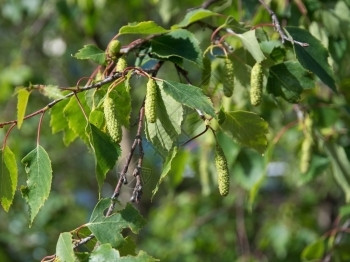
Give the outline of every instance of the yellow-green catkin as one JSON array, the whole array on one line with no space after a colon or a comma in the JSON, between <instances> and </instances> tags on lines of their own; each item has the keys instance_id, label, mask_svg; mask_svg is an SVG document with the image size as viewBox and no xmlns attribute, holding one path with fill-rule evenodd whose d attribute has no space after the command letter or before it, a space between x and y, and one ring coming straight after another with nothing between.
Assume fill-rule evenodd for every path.
<instances>
[{"instance_id":1,"label":"yellow-green catkin","mask_svg":"<svg viewBox=\"0 0 350 262\"><path fill-rule=\"evenodd\" d=\"M119 58L116 66L116 71L118 72L122 72L126 69L124 68L127 68L127 63L125 59L126 58L122 56L122 57Z\"/></svg>"},{"instance_id":2,"label":"yellow-green catkin","mask_svg":"<svg viewBox=\"0 0 350 262\"><path fill-rule=\"evenodd\" d=\"M151 123L155 123L156 121L156 107L157 89L157 85L154 79L150 78L149 79L147 83L147 84L145 104L145 114L147 121Z\"/></svg>"},{"instance_id":3,"label":"yellow-green catkin","mask_svg":"<svg viewBox=\"0 0 350 262\"><path fill-rule=\"evenodd\" d=\"M254 106L258 106L261 102L262 98L263 86L263 74L262 67L261 63L256 62L251 71L251 79L250 98L251 104Z\"/></svg>"},{"instance_id":4,"label":"yellow-green catkin","mask_svg":"<svg viewBox=\"0 0 350 262\"><path fill-rule=\"evenodd\" d=\"M109 57L113 60L117 60L121 47L121 45L120 41L116 40L113 40L109 43L107 53Z\"/></svg>"},{"instance_id":5,"label":"yellow-green catkin","mask_svg":"<svg viewBox=\"0 0 350 262\"><path fill-rule=\"evenodd\" d=\"M224 61L223 82L223 91L225 96L227 97L231 97L233 93L234 87L234 65L232 61L227 56Z\"/></svg>"},{"instance_id":6,"label":"yellow-green catkin","mask_svg":"<svg viewBox=\"0 0 350 262\"><path fill-rule=\"evenodd\" d=\"M227 161L223 151L221 147L217 144L216 146L215 155L215 164L217 172L218 181L219 193L223 196L227 196L229 192L230 183L229 178L229 172L227 164Z\"/></svg>"},{"instance_id":7,"label":"yellow-green catkin","mask_svg":"<svg viewBox=\"0 0 350 262\"><path fill-rule=\"evenodd\" d=\"M312 156L313 139L312 134L312 128L313 122L310 116L308 114L305 118L304 123L304 129L305 137L302 144L301 148L300 165L300 169L301 173L305 173L309 170L311 162Z\"/></svg>"},{"instance_id":8,"label":"yellow-green catkin","mask_svg":"<svg viewBox=\"0 0 350 262\"><path fill-rule=\"evenodd\" d=\"M118 120L117 114L117 110L114 102L112 98L108 96L107 96L104 101L104 115L106 120L107 130L114 142L119 143L121 140L122 136L122 132L121 125Z\"/></svg>"}]
</instances>

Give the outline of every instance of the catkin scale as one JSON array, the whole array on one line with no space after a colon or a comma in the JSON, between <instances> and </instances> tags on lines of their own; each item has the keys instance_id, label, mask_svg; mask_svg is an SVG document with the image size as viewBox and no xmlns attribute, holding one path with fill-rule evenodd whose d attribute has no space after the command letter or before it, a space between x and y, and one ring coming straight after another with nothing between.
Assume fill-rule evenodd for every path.
<instances>
[{"instance_id":1,"label":"catkin scale","mask_svg":"<svg viewBox=\"0 0 350 262\"><path fill-rule=\"evenodd\" d=\"M218 180L219 193L223 196L227 196L229 192L229 187L230 183L229 178L229 174L226 157L225 156L223 151L221 147L217 144L216 146L215 155L215 164L217 172Z\"/></svg>"},{"instance_id":2,"label":"catkin scale","mask_svg":"<svg viewBox=\"0 0 350 262\"><path fill-rule=\"evenodd\" d=\"M307 136L303 141L301 151L300 165L300 169L301 173L306 173L309 169L311 161L312 151L312 146L313 142L311 137Z\"/></svg>"},{"instance_id":3,"label":"catkin scale","mask_svg":"<svg viewBox=\"0 0 350 262\"><path fill-rule=\"evenodd\" d=\"M155 80L151 78L150 77L147 83L146 91L145 108L145 114L147 121L151 123L155 123L156 121L156 106L157 90L157 86Z\"/></svg>"},{"instance_id":4,"label":"catkin scale","mask_svg":"<svg viewBox=\"0 0 350 262\"><path fill-rule=\"evenodd\" d=\"M116 67L116 71L119 72L123 72L127 66L127 63L124 57L120 57L118 60Z\"/></svg>"},{"instance_id":5,"label":"catkin scale","mask_svg":"<svg viewBox=\"0 0 350 262\"><path fill-rule=\"evenodd\" d=\"M251 71L251 79L250 98L251 104L254 106L258 106L261 102L262 98L263 86L263 74L262 67L261 63L255 63Z\"/></svg>"},{"instance_id":6,"label":"catkin scale","mask_svg":"<svg viewBox=\"0 0 350 262\"><path fill-rule=\"evenodd\" d=\"M234 87L234 65L232 61L228 58L226 56L224 63L223 81L223 91L225 96L227 97L231 97L233 93Z\"/></svg>"},{"instance_id":7,"label":"catkin scale","mask_svg":"<svg viewBox=\"0 0 350 262\"><path fill-rule=\"evenodd\" d=\"M309 170L311 162L312 156L313 139L312 135L313 121L310 115L306 115L305 119L304 120L304 129L305 137L302 144L301 148L300 165L300 169L301 173L305 173Z\"/></svg>"},{"instance_id":8,"label":"catkin scale","mask_svg":"<svg viewBox=\"0 0 350 262\"><path fill-rule=\"evenodd\" d=\"M121 45L120 41L116 40L112 40L109 44L108 46L108 50L107 52L109 57L113 59L114 60L116 60L120 51Z\"/></svg>"},{"instance_id":9,"label":"catkin scale","mask_svg":"<svg viewBox=\"0 0 350 262\"><path fill-rule=\"evenodd\" d=\"M109 133L114 142L119 143L121 140L122 136L122 132L121 125L118 120L117 115L117 111L113 99L109 97L106 97L104 101L104 113L106 121L108 133Z\"/></svg>"}]
</instances>

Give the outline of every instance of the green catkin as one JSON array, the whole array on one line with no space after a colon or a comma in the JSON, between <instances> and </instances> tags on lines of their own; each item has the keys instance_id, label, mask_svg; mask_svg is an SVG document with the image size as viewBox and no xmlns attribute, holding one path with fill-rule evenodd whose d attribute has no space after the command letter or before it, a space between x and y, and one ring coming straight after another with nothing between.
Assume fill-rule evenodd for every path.
<instances>
[{"instance_id":1,"label":"green catkin","mask_svg":"<svg viewBox=\"0 0 350 262\"><path fill-rule=\"evenodd\" d=\"M112 60L116 60L118 56L120 51L121 45L120 41L116 40L113 40L109 43L108 48L108 52L107 50L108 55Z\"/></svg>"},{"instance_id":2,"label":"green catkin","mask_svg":"<svg viewBox=\"0 0 350 262\"><path fill-rule=\"evenodd\" d=\"M122 72L126 69L124 68L127 68L127 63L124 57L120 57L118 60L116 67L116 71L118 72Z\"/></svg>"},{"instance_id":3,"label":"green catkin","mask_svg":"<svg viewBox=\"0 0 350 262\"><path fill-rule=\"evenodd\" d=\"M121 125L118 120L117 116L117 112L115 104L112 98L107 96L104 101L104 113L106 121L107 127L108 132L115 143L119 143L121 140L122 136L122 132Z\"/></svg>"},{"instance_id":4,"label":"green catkin","mask_svg":"<svg viewBox=\"0 0 350 262\"><path fill-rule=\"evenodd\" d=\"M222 196L227 196L229 192L230 183L229 178L229 174L226 157L225 156L223 151L221 147L217 144L216 146L215 155L215 162L218 178L218 183L219 191Z\"/></svg>"},{"instance_id":5,"label":"green catkin","mask_svg":"<svg viewBox=\"0 0 350 262\"><path fill-rule=\"evenodd\" d=\"M147 83L146 93L145 106L145 114L147 121L151 123L155 123L156 121L156 107L157 89L157 85L154 79L150 78L149 79Z\"/></svg>"},{"instance_id":6,"label":"green catkin","mask_svg":"<svg viewBox=\"0 0 350 262\"><path fill-rule=\"evenodd\" d=\"M302 144L301 149L300 165L300 169L301 173L305 173L309 170L312 157L313 138L312 137L312 128L313 122L310 116L308 114L305 118L304 122L305 132L305 137Z\"/></svg>"},{"instance_id":7,"label":"green catkin","mask_svg":"<svg viewBox=\"0 0 350 262\"><path fill-rule=\"evenodd\" d=\"M202 85L205 86L209 84L211 75L211 60L206 56L204 56L203 61L202 75L201 82Z\"/></svg>"},{"instance_id":8,"label":"green catkin","mask_svg":"<svg viewBox=\"0 0 350 262\"><path fill-rule=\"evenodd\" d=\"M254 106L258 106L261 102L262 98L263 86L263 74L262 67L261 63L255 63L251 71L251 79L250 98L251 104Z\"/></svg>"},{"instance_id":9,"label":"green catkin","mask_svg":"<svg viewBox=\"0 0 350 262\"><path fill-rule=\"evenodd\" d=\"M231 97L233 93L234 87L234 66L233 61L226 57L224 63L223 81L223 91L225 96L227 97Z\"/></svg>"}]
</instances>

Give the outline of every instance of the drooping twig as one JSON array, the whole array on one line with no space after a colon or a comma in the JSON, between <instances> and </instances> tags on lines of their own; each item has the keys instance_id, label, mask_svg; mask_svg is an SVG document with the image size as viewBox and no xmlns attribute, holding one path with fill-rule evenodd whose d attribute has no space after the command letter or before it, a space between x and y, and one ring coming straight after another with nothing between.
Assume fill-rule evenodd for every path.
<instances>
[{"instance_id":1,"label":"drooping twig","mask_svg":"<svg viewBox=\"0 0 350 262\"><path fill-rule=\"evenodd\" d=\"M306 47L310 44L297 41L292 38L287 36L281 26L276 14L272 11L270 7L263 1L265 0L259 0L259 1L268 12L270 15L275 29L279 34L281 38L282 43L284 43L284 41L288 41L294 44L297 44L301 46Z\"/></svg>"},{"instance_id":2,"label":"drooping twig","mask_svg":"<svg viewBox=\"0 0 350 262\"><path fill-rule=\"evenodd\" d=\"M39 121L37 133L37 145L39 145L40 139L40 132L43 119L45 112L44 110L41 114Z\"/></svg>"}]
</instances>

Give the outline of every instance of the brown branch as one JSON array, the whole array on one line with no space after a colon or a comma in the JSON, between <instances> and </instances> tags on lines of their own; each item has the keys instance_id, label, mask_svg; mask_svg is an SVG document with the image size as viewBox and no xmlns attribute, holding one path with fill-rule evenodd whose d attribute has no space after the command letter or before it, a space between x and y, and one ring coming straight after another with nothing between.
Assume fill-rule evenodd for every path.
<instances>
[{"instance_id":1,"label":"brown branch","mask_svg":"<svg viewBox=\"0 0 350 262\"><path fill-rule=\"evenodd\" d=\"M6 145L7 141L7 139L9 135L12 130L16 125L16 123L14 123L14 125L13 123L7 131L4 139L4 140L2 148L2 150L5 150Z\"/></svg>"}]
</instances>

